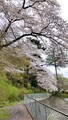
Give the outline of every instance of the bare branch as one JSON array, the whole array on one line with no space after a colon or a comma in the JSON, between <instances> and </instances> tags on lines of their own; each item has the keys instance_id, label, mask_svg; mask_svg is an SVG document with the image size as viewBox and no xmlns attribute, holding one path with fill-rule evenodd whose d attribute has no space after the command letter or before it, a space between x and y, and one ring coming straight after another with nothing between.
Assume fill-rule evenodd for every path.
<instances>
[{"instance_id":1,"label":"bare branch","mask_svg":"<svg viewBox=\"0 0 68 120\"><path fill-rule=\"evenodd\" d=\"M12 28L11 26L11 30L15 39L16 39L16 37Z\"/></svg>"},{"instance_id":2,"label":"bare branch","mask_svg":"<svg viewBox=\"0 0 68 120\"><path fill-rule=\"evenodd\" d=\"M25 4L26 0L24 0L23 3L22 8L17 12L20 13L22 9L27 9L32 7L37 3L47 1L45 0L40 0L42 1L38 0L36 1L32 4L25 7Z\"/></svg>"},{"instance_id":3,"label":"bare branch","mask_svg":"<svg viewBox=\"0 0 68 120\"><path fill-rule=\"evenodd\" d=\"M18 37L12 41L11 41L6 44L0 45L0 49L4 47L6 47L10 45L11 45L11 44L16 42L22 38L27 36L31 36L31 32L30 34L25 34Z\"/></svg>"},{"instance_id":4,"label":"bare branch","mask_svg":"<svg viewBox=\"0 0 68 120\"><path fill-rule=\"evenodd\" d=\"M36 1L32 4L25 7L22 6L23 9L28 9L26 8L32 7L37 3L47 1L45 0L40 0L42 1L39 0L37 1Z\"/></svg>"},{"instance_id":5,"label":"bare branch","mask_svg":"<svg viewBox=\"0 0 68 120\"><path fill-rule=\"evenodd\" d=\"M23 3L22 8L24 8L26 0L23 0Z\"/></svg>"},{"instance_id":6,"label":"bare branch","mask_svg":"<svg viewBox=\"0 0 68 120\"><path fill-rule=\"evenodd\" d=\"M63 43L60 42L62 41L59 41L50 35L46 34L48 35L44 34L38 33L33 32L33 35L44 36L46 38L47 38L54 43L58 43L57 44L62 46L68 50L68 45Z\"/></svg>"},{"instance_id":7,"label":"bare branch","mask_svg":"<svg viewBox=\"0 0 68 120\"><path fill-rule=\"evenodd\" d=\"M8 25L5 30L4 32L6 33L11 25L11 23L13 22L9 21Z\"/></svg>"}]
</instances>

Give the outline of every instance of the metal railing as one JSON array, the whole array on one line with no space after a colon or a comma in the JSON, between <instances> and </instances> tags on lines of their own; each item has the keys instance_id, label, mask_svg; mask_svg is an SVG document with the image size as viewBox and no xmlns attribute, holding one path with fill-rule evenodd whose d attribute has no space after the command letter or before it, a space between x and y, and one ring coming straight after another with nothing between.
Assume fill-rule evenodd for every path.
<instances>
[{"instance_id":1,"label":"metal railing","mask_svg":"<svg viewBox=\"0 0 68 120\"><path fill-rule=\"evenodd\" d=\"M60 111L45 104L38 100L41 100L40 98L45 99L49 96L45 94L36 94L35 96L35 93L33 97L33 95L26 95L24 98L25 104L33 119L36 120L68 120L68 115ZM38 95L38 99L37 98Z\"/></svg>"}]
</instances>

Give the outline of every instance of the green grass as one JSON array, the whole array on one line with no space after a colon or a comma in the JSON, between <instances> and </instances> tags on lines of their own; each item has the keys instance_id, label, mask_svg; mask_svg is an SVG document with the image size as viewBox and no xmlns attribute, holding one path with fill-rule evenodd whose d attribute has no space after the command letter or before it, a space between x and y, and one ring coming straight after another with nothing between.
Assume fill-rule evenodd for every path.
<instances>
[{"instance_id":1,"label":"green grass","mask_svg":"<svg viewBox=\"0 0 68 120\"><path fill-rule=\"evenodd\" d=\"M10 83L8 81L5 75L1 76L0 74L0 107L2 107L10 104L10 103L18 101L23 100L25 94L37 93L42 92L44 91L42 91L37 88L31 87L30 84L28 88L22 87L20 88L16 87Z\"/></svg>"},{"instance_id":2,"label":"green grass","mask_svg":"<svg viewBox=\"0 0 68 120\"><path fill-rule=\"evenodd\" d=\"M4 79L2 79L4 78L0 76L0 106L1 106L7 103L7 100L9 102L19 100L18 96L19 94L19 89L14 86L10 85L12 84L6 83L8 82Z\"/></svg>"},{"instance_id":3,"label":"green grass","mask_svg":"<svg viewBox=\"0 0 68 120\"><path fill-rule=\"evenodd\" d=\"M8 119L10 114L9 113L8 109L6 108L0 108L0 120L7 120Z\"/></svg>"},{"instance_id":4,"label":"green grass","mask_svg":"<svg viewBox=\"0 0 68 120\"><path fill-rule=\"evenodd\" d=\"M68 98L68 94L64 93L58 93L54 96L64 99L62 98Z\"/></svg>"}]
</instances>

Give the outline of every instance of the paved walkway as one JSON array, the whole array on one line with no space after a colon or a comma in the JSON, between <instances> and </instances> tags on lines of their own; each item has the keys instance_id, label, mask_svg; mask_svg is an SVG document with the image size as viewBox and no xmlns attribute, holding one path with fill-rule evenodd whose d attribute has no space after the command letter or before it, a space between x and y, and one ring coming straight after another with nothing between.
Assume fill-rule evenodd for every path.
<instances>
[{"instance_id":1,"label":"paved walkway","mask_svg":"<svg viewBox=\"0 0 68 120\"><path fill-rule=\"evenodd\" d=\"M11 106L7 109L9 109L10 116L9 120L32 120L32 119L27 110L24 104L22 103L18 104L17 104L13 106Z\"/></svg>"}]
</instances>

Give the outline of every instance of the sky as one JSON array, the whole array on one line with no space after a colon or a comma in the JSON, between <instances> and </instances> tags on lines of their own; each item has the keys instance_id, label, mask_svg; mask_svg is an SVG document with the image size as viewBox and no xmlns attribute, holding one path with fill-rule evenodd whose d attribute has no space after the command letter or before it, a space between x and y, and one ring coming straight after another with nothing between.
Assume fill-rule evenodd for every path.
<instances>
[{"instance_id":1,"label":"sky","mask_svg":"<svg viewBox=\"0 0 68 120\"><path fill-rule=\"evenodd\" d=\"M68 67L62 68L60 67L57 69L58 73L59 74L67 78L68 78ZM55 74L55 70L54 66L45 66L54 74Z\"/></svg>"},{"instance_id":2,"label":"sky","mask_svg":"<svg viewBox=\"0 0 68 120\"><path fill-rule=\"evenodd\" d=\"M68 0L57 0L61 6L61 15L63 19L68 21Z\"/></svg>"}]
</instances>

